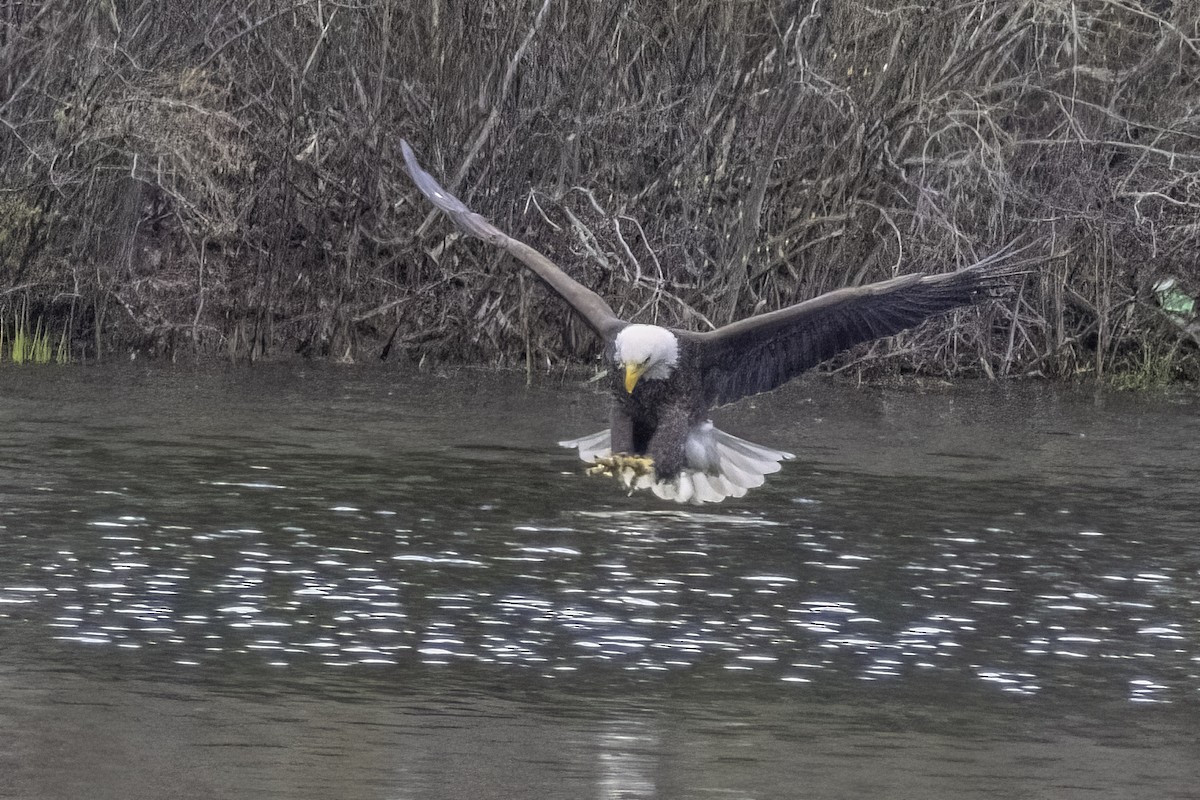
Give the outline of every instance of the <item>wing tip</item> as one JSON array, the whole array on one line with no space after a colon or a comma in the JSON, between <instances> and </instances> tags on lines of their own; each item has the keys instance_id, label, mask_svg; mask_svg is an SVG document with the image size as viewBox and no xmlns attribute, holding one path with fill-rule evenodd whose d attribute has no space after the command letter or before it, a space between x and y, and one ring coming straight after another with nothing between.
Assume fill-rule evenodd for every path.
<instances>
[{"instance_id":1,"label":"wing tip","mask_svg":"<svg viewBox=\"0 0 1200 800\"><path fill-rule=\"evenodd\" d=\"M401 152L410 176L416 181L421 174L427 174L420 166L417 160L414 150L406 139L400 138L400 144Z\"/></svg>"}]
</instances>

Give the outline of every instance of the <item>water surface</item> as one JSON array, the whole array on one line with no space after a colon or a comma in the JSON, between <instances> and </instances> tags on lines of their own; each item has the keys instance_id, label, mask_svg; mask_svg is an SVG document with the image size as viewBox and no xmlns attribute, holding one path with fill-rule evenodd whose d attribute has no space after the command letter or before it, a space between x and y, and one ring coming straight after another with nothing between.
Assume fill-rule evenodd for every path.
<instances>
[{"instance_id":1,"label":"water surface","mask_svg":"<svg viewBox=\"0 0 1200 800\"><path fill-rule=\"evenodd\" d=\"M1061 392L1034 385L985 385L919 390L856 389L815 378L717 413L717 424L738 435L800 454L764 487L741 500L694 509L626 495L593 477L553 441L606 427L604 397L576 383L479 372L417 373L378 368L268 366L251 370L144 368L5 369L0 444L0 644L0 797L863 797L1193 797L1200 772L1200 524L1200 429L1195 398Z\"/></svg>"}]
</instances>

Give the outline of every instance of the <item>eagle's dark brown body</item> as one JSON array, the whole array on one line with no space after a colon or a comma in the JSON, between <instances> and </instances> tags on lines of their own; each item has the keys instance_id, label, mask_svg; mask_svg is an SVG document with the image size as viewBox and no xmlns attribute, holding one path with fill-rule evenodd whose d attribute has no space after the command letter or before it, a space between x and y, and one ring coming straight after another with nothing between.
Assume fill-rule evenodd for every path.
<instances>
[{"instance_id":1,"label":"eagle's dark brown body","mask_svg":"<svg viewBox=\"0 0 1200 800\"><path fill-rule=\"evenodd\" d=\"M674 479L686 464L684 444L690 431L707 418L708 409L699 377L701 373L697 362L694 345L681 340L678 364L671 376L662 380L641 380L631 393L625 390L623 374L618 370L611 370L610 381L614 398L611 413L611 450L615 453L628 453L650 457L654 462L658 478L662 480Z\"/></svg>"}]
</instances>

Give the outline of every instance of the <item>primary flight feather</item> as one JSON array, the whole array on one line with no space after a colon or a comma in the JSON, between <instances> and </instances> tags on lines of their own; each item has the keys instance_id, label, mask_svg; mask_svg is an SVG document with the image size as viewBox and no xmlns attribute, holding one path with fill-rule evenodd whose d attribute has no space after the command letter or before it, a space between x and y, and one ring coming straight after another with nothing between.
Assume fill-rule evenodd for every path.
<instances>
[{"instance_id":1,"label":"primary flight feather","mask_svg":"<svg viewBox=\"0 0 1200 800\"><path fill-rule=\"evenodd\" d=\"M1016 270L994 258L958 271L935 275L911 274L863 286L840 289L776 311L751 317L709 332L695 332L623 321L599 295L575 281L543 254L498 229L443 188L420 167L408 142L400 141L405 163L418 189L460 229L515 256L568 303L605 343L605 357L611 365L613 400L610 429L559 444L578 449L581 459L595 465L590 471L617 476L629 489L648 489L664 499L694 503L715 502L761 485L791 454L745 441L715 428L707 418L708 409L777 388L800 373L857 344L897 333L930 317L973 302L1006 283Z\"/></svg>"}]
</instances>

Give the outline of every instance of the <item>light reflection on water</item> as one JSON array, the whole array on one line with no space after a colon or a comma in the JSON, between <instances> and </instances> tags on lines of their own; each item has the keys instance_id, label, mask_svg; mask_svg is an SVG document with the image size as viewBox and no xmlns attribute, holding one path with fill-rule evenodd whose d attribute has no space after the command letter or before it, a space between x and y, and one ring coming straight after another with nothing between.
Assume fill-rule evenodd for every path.
<instances>
[{"instance_id":1,"label":"light reflection on water","mask_svg":"<svg viewBox=\"0 0 1200 800\"><path fill-rule=\"evenodd\" d=\"M687 511L624 495L581 474L571 455L552 441L603 424L603 400L574 388L525 389L512 378L472 375L449 379L356 370L265 370L248 373L129 373L118 389L107 375L58 373L14 396L7 410L0 536L0 629L32 662L49 657L82 663L112 656L150 676L254 675L263 668L331 690L347 680L499 681L604 693L696 680L711 688L756 686L792 697L871 698L874 685L970 704L1010 694L1044 702L1195 705L1200 687L1200 548L1193 509L1200 507L1200 432L1193 402L1091 402L1027 387L984 387L972 394L859 391L819 382L797 386L728 415L740 435L804 454L742 502ZM599 796L653 796L656 782L636 753L667 746L642 717L588 727Z\"/></svg>"},{"instance_id":2,"label":"light reflection on water","mask_svg":"<svg viewBox=\"0 0 1200 800\"><path fill-rule=\"evenodd\" d=\"M930 673L971 674L1004 692L1035 693L1049 687L1090 685L1140 701L1171 701L1196 692L1195 578L1166 547L1161 558L1121 544L1105 549L1101 532L1047 533L1023 521L1008 528L976 527L971 531L830 530L822 514L791 512L789 525L745 509L724 514L674 511L549 512L550 522L483 511L469 528L442 524L435 509L416 517L391 509L325 505L325 499L271 501L270 494L296 493L280 483L255 482L246 498L249 522L233 527L157 523L152 509L86 520L76 517L77 541L41 555L0 584L0 603L11 618L41 619L56 639L87 645L142 649L184 665L218 664L230 654L255 654L274 666L336 667L466 663L532 671L547 678L580 670L616 669L644 673L702 668L747 672L791 683L844 679L895 680ZM194 504L205 490L227 494L235 481L215 481L192 488ZM143 503L119 492L104 499L134 506ZM833 476L843 488L853 477Z\"/></svg>"}]
</instances>

